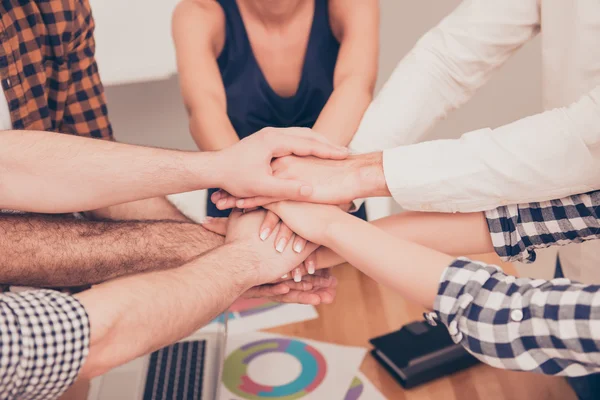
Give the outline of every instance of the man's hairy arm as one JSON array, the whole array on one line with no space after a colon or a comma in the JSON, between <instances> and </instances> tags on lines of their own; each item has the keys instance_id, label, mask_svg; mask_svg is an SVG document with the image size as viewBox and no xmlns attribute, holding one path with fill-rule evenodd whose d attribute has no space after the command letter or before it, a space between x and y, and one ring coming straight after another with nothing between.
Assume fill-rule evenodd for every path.
<instances>
[{"instance_id":1,"label":"man's hairy arm","mask_svg":"<svg viewBox=\"0 0 600 400\"><path fill-rule=\"evenodd\" d=\"M193 222L188 218L164 197L155 197L148 199L142 200L111 206L91 211L85 213L86 217L96 220L169 220L187 222Z\"/></svg>"},{"instance_id":2,"label":"man's hairy arm","mask_svg":"<svg viewBox=\"0 0 600 400\"><path fill-rule=\"evenodd\" d=\"M223 243L223 238L195 224L176 221L84 221L60 216L18 215L2 214L0 220L0 283L29 286L74 286L97 283L124 275L177 267Z\"/></svg>"}]
</instances>

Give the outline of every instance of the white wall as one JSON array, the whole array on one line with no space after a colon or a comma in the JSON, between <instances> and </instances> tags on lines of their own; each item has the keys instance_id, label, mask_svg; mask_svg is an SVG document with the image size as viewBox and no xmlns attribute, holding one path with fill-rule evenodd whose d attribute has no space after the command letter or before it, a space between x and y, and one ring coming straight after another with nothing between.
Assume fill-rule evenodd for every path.
<instances>
[{"instance_id":1,"label":"white wall","mask_svg":"<svg viewBox=\"0 0 600 400\"><path fill-rule=\"evenodd\" d=\"M469 103L440 123L427 138L452 138L470 130L486 126L495 127L541 110L540 46L537 38L527 45L515 55ZM196 149L188 133L187 119L180 98L176 78L167 80L107 88L109 110L118 140L125 142L191 150ZM381 35L380 62L378 88L386 80L396 64L414 44L418 38L461 2L457 0L425 0L415 1L381 0ZM391 202L387 201L374 201L369 214L378 217L390 211ZM190 200L197 206L202 198L195 196ZM98 61L102 72L102 60Z\"/></svg>"}]
</instances>

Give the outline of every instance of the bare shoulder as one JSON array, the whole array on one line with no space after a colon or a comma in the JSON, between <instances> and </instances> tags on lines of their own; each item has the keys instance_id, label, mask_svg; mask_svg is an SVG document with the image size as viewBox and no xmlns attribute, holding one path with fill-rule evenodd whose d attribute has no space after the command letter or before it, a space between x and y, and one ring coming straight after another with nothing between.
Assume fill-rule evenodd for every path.
<instances>
[{"instance_id":1,"label":"bare shoulder","mask_svg":"<svg viewBox=\"0 0 600 400\"><path fill-rule=\"evenodd\" d=\"M214 0L181 0L174 10L172 21L172 26L173 36L176 43L187 38L193 37L199 40L206 39L218 50L224 40L225 24L225 16L223 10L218 2Z\"/></svg>"},{"instance_id":2,"label":"bare shoulder","mask_svg":"<svg viewBox=\"0 0 600 400\"><path fill-rule=\"evenodd\" d=\"M379 16L379 0L328 0L328 4L330 24L335 37L341 41L343 37L345 28L354 29L360 26L368 26L374 24L378 24Z\"/></svg>"}]
</instances>

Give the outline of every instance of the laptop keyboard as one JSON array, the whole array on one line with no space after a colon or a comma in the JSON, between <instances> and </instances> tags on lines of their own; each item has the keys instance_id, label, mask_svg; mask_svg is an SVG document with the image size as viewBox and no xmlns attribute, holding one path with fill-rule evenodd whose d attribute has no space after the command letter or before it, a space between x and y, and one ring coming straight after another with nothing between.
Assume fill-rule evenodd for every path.
<instances>
[{"instance_id":1,"label":"laptop keyboard","mask_svg":"<svg viewBox=\"0 0 600 400\"><path fill-rule=\"evenodd\" d=\"M206 341L197 341L181 342L156 351L151 355L146 380L143 400L201 400L203 387Z\"/></svg>"}]
</instances>

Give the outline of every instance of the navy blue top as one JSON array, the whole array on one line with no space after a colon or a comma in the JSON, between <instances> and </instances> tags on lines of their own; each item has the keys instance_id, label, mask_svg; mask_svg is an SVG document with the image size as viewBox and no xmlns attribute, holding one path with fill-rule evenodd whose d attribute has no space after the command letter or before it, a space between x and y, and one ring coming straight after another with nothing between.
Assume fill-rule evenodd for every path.
<instances>
[{"instance_id":1,"label":"navy blue top","mask_svg":"<svg viewBox=\"0 0 600 400\"><path fill-rule=\"evenodd\" d=\"M236 0L218 0L225 14L225 43L217 60L226 93L227 114L240 140L266 127L312 127L333 91L334 72L340 45L330 28L328 5L328 0L315 0L314 15L304 59L299 85L295 94L289 97L282 97L273 90L266 79L254 55L242 17ZM214 190L210 189L207 205L207 215L215 217L227 216L230 212L218 210L209 199Z\"/></svg>"},{"instance_id":2,"label":"navy blue top","mask_svg":"<svg viewBox=\"0 0 600 400\"><path fill-rule=\"evenodd\" d=\"M243 138L267 126L276 127L312 127L333 91L333 76L339 50L339 43L332 33L329 21L328 4L327 0L315 0L315 9L297 93L290 97L281 97L269 85L255 57L237 4L235 0L218 0L224 12L226 20L225 29L225 43L222 51L217 60L225 88L227 104L227 113L231 122L239 137Z\"/></svg>"}]
</instances>

